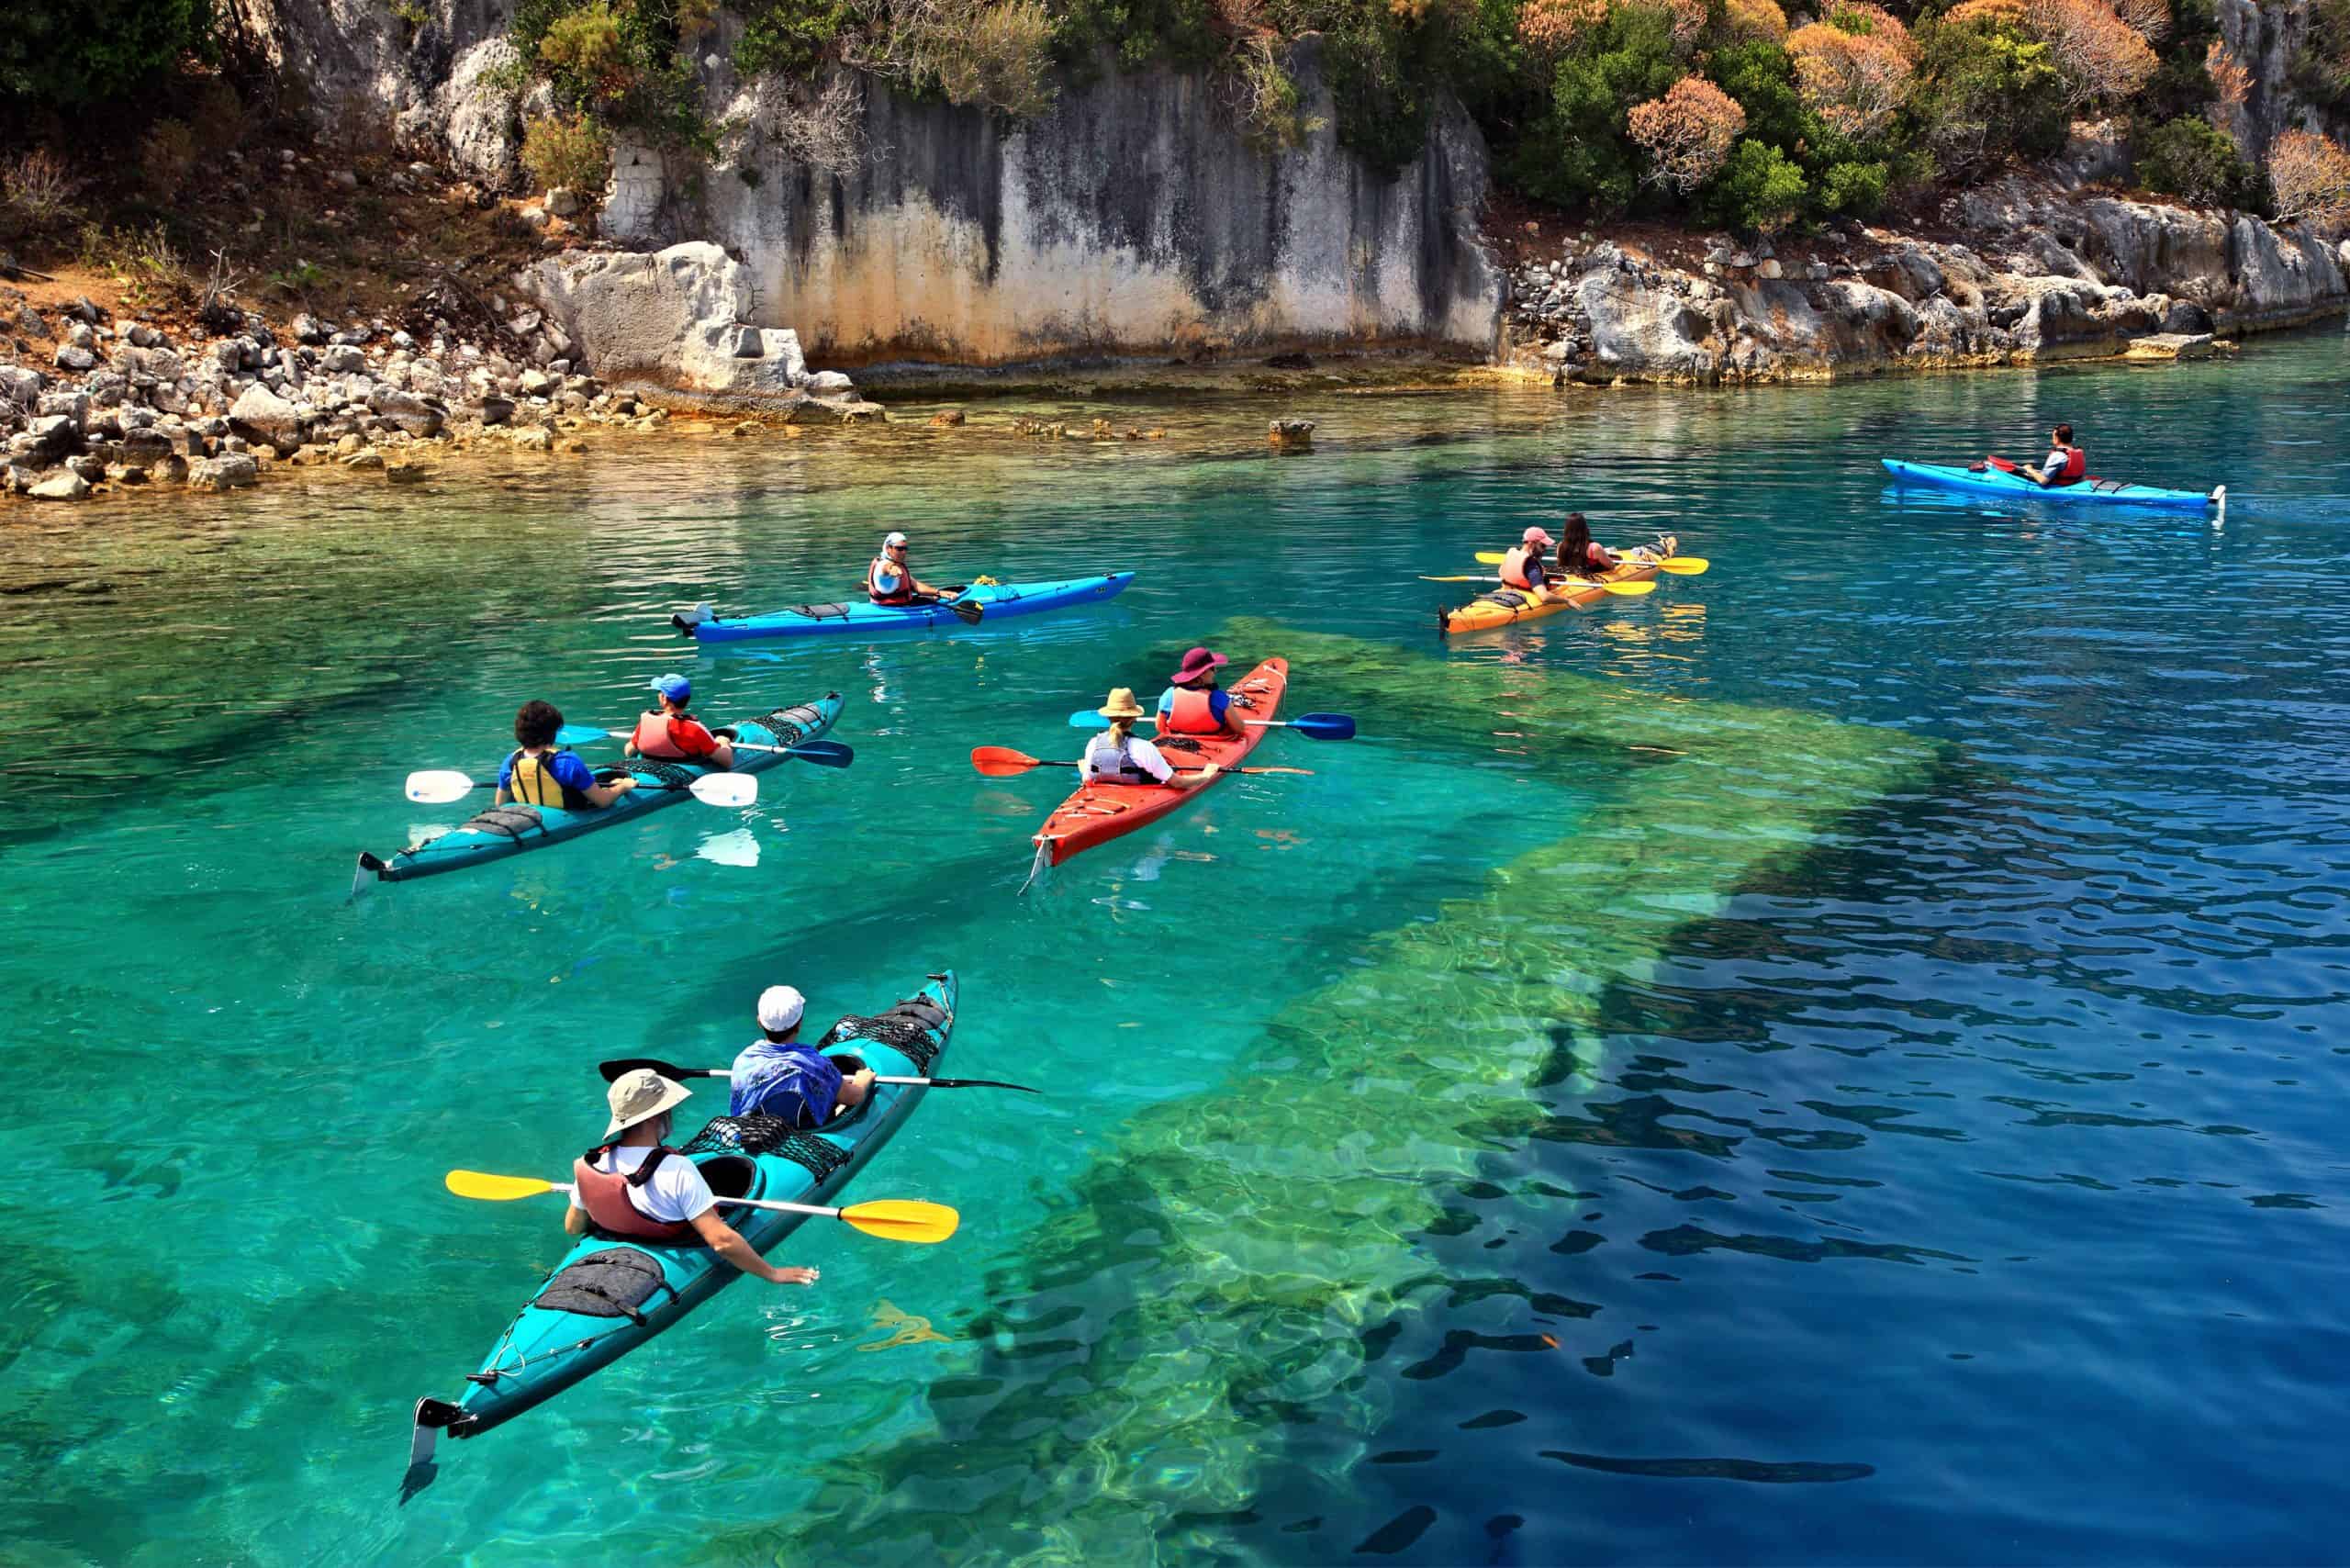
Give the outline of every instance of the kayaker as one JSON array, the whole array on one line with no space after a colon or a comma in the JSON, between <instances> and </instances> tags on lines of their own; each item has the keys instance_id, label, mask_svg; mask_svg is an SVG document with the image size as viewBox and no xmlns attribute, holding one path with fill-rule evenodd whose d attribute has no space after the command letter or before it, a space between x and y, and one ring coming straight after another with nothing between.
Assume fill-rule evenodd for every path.
<instances>
[{"instance_id":1,"label":"kayaker","mask_svg":"<svg viewBox=\"0 0 2350 1568\"><path fill-rule=\"evenodd\" d=\"M565 1216L565 1229L576 1237L599 1232L613 1237L676 1244L699 1239L736 1269L774 1283L813 1284L820 1279L817 1268L773 1266L717 1215L714 1196L696 1162L665 1143L673 1126L672 1111L690 1092L647 1068L622 1074L607 1092L611 1118L603 1143L574 1161L574 1199Z\"/></svg>"},{"instance_id":2,"label":"kayaker","mask_svg":"<svg viewBox=\"0 0 2350 1568\"><path fill-rule=\"evenodd\" d=\"M731 734L710 731L688 711L692 690L688 680L680 675L667 674L652 681L650 689L658 694L655 705L643 713L623 750L625 756L700 763L717 769L731 769L734 759Z\"/></svg>"},{"instance_id":3,"label":"kayaker","mask_svg":"<svg viewBox=\"0 0 2350 1568\"><path fill-rule=\"evenodd\" d=\"M1500 579L1504 586L1524 591L1540 593L1546 588L1547 576L1542 558L1542 549L1553 543L1547 531L1539 526L1529 526L1524 531L1521 543L1505 553L1499 569Z\"/></svg>"},{"instance_id":4,"label":"kayaker","mask_svg":"<svg viewBox=\"0 0 2350 1568\"><path fill-rule=\"evenodd\" d=\"M494 801L500 806L509 802L576 811L606 807L638 785L635 778L623 774L603 784L575 753L555 746L555 737L565 722L561 711L544 700L533 700L520 707L514 722L514 735L520 745L502 765Z\"/></svg>"},{"instance_id":5,"label":"kayaker","mask_svg":"<svg viewBox=\"0 0 2350 1568\"><path fill-rule=\"evenodd\" d=\"M885 536L880 553L869 565L865 587L872 602L878 605L900 605L936 602L950 597L946 591L923 583L914 576L908 560L908 539L902 532L893 531Z\"/></svg>"},{"instance_id":6,"label":"kayaker","mask_svg":"<svg viewBox=\"0 0 2350 1568\"><path fill-rule=\"evenodd\" d=\"M2025 465L2020 471L2042 487L2053 487L2076 483L2087 476L2087 461L2085 450L2075 444L2075 431L2068 422L2056 425L2051 436L2051 451L2038 466Z\"/></svg>"},{"instance_id":7,"label":"kayaker","mask_svg":"<svg viewBox=\"0 0 2350 1568\"><path fill-rule=\"evenodd\" d=\"M1677 536L1661 535L1654 549L1643 549L1620 554L1594 541L1584 514L1572 511L1563 521L1561 537L1557 545L1557 562L1560 573L1589 578L1622 565L1629 554L1653 559L1672 554L1677 546Z\"/></svg>"},{"instance_id":8,"label":"kayaker","mask_svg":"<svg viewBox=\"0 0 2350 1568\"><path fill-rule=\"evenodd\" d=\"M1158 704L1159 735L1181 734L1246 734L1240 711L1249 706L1245 700L1237 700L1216 685L1215 670L1228 663L1228 657L1199 645L1188 650Z\"/></svg>"},{"instance_id":9,"label":"kayaker","mask_svg":"<svg viewBox=\"0 0 2350 1568\"><path fill-rule=\"evenodd\" d=\"M874 1071L855 1055L829 1056L798 1040L806 1003L799 990L779 984L763 991L756 1004L756 1018L764 1037L744 1048L732 1063L730 1115L775 1115L803 1128L822 1127L840 1111L853 1110L867 1102L876 1081Z\"/></svg>"},{"instance_id":10,"label":"kayaker","mask_svg":"<svg viewBox=\"0 0 2350 1568\"><path fill-rule=\"evenodd\" d=\"M1214 778L1221 768L1213 763L1198 770L1179 773L1153 743L1133 734L1135 722L1145 715L1131 689L1113 689L1098 712L1110 722L1110 728L1091 740L1078 766L1080 783L1158 784L1189 789Z\"/></svg>"}]
</instances>

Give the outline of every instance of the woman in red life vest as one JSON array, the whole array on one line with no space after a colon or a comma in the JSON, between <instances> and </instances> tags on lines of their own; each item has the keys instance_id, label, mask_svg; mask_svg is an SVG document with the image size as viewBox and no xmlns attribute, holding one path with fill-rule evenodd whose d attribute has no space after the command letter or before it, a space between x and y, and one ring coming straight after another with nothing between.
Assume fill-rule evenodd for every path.
<instances>
[{"instance_id":1,"label":"woman in red life vest","mask_svg":"<svg viewBox=\"0 0 2350 1568\"><path fill-rule=\"evenodd\" d=\"M1499 569L1500 579L1504 586L1528 592L1541 593L1547 587L1547 576L1541 550L1554 542L1540 526L1530 526L1524 531L1521 543L1505 553Z\"/></svg>"},{"instance_id":2,"label":"woman in red life vest","mask_svg":"<svg viewBox=\"0 0 2350 1568\"><path fill-rule=\"evenodd\" d=\"M1159 735L1180 734L1245 734L1243 710L1248 706L1245 699L1237 699L1217 687L1215 670L1229 662L1227 657L1202 646L1190 649L1171 677L1171 686L1161 694L1158 706Z\"/></svg>"},{"instance_id":3,"label":"woman in red life vest","mask_svg":"<svg viewBox=\"0 0 2350 1568\"><path fill-rule=\"evenodd\" d=\"M1557 566L1561 575L1593 578L1624 563L1625 557L1593 541L1586 518L1581 512L1569 513L1562 526L1562 536L1557 546ZM1671 554L1677 546L1675 536L1662 535L1655 550L1639 550L1631 554L1652 557Z\"/></svg>"},{"instance_id":4,"label":"woman in red life vest","mask_svg":"<svg viewBox=\"0 0 2350 1568\"><path fill-rule=\"evenodd\" d=\"M652 681L650 689L659 694L655 707L643 713L624 748L624 756L699 763L716 769L730 769L734 759L730 734L707 729L687 711L691 694L690 683L680 675L669 674Z\"/></svg>"},{"instance_id":5,"label":"woman in red life vest","mask_svg":"<svg viewBox=\"0 0 2350 1568\"><path fill-rule=\"evenodd\" d=\"M574 1199L564 1218L565 1232L581 1238L594 1232L648 1242L706 1245L735 1268L773 1283L814 1284L820 1277L817 1268L772 1266L717 1214L717 1201L693 1159L666 1146L674 1107L690 1095L682 1086L647 1069L623 1073L607 1092L611 1118L603 1143L574 1161Z\"/></svg>"}]
</instances>

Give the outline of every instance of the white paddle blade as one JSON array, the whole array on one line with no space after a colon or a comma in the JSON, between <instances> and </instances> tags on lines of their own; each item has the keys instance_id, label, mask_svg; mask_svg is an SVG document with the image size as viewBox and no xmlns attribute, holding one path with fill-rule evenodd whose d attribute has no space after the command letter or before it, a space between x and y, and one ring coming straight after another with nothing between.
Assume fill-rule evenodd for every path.
<instances>
[{"instance_id":1,"label":"white paddle blade","mask_svg":"<svg viewBox=\"0 0 2350 1568\"><path fill-rule=\"evenodd\" d=\"M709 805L730 808L746 807L755 802L758 794L757 778L752 775L721 773L703 776L694 780L688 788L697 799Z\"/></svg>"},{"instance_id":2,"label":"white paddle blade","mask_svg":"<svg viewBox=\"0 0 2350 1568\"><path fill-rule=\"evenodd\" d=\"M475 781L464 773L452 770L424 770L411 773L406 779L404 791L407 799L412 802L425 804L444 804L455 802L476 788Z\"/></svg>"}]
</instances>

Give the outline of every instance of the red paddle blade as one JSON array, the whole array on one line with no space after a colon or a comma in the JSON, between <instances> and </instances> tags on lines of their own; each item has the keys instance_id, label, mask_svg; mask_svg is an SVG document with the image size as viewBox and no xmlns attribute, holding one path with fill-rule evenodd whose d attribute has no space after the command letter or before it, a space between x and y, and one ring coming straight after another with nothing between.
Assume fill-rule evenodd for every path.
<instances>
[{"instance_id":1,"label":"red paddle blade","mask_svg":"<svg viewBox=\"0 0 2350 1568\"><path fill-rule=\"evenodd\" d=\"M977 771L987 777L1003 777L1024 772L1031 768L1045 765L1043 760L1013 748L999 746L979 746L971 751L971 762Z\"/></svg>"}]
</instances>

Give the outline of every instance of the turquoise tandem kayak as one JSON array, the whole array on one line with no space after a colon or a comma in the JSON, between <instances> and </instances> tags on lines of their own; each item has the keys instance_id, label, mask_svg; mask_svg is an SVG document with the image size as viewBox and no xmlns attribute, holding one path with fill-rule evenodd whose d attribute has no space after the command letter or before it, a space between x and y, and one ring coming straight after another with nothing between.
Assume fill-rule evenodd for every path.
<instances>
[{"instance_id":1,"label":"turquoise tandem kayak","mask_svg":"<svg viewBox=\"0 0 2350 1568\"><path fill-rule=\"evenodd\" d=\"M640 785L607 807L579 811L511 803L487 809L462 825L384 857L362 851L352 890L364 889L369 874L383 881L402 881L479 865L630 821L686 799L693 780L714 770L699 765L636 758L598 769L599 775L625 772L637 777ZM836 722L845 704L840 693L831 693L811 702L775 710L758 718L736 721L728 726L736 740L761 745L790 745L822 735ZM755 773L787 760L779 753L738 751L733 773Z\"/></svg>"},{"instance_id":2,"label":"turquoise tandem kayak","mask_svg":"<svg viewBox=\"0 0 2350 1568\"><path fill-rule=\"evenodd\" d=\"M1994 466L1973 468L1910 463L1888 458L1880 461L1897 484L1920 486L2010 500L2029 500L2056 503L2095 503L2194 511L2224 507L2226 491L2223 485L2207 493L2174 490L2092 477L2064 486L2045 487Z\"/></svg>"},{"instance_id":3,"label":"turquoise tandem kayak","mask_svg":"<svg viewBox=\"0 0 2350 1568\"><path fill-rule=\"evenodd\" d=\"M953 602L886 607L865 602L806 604L762 615L736 618L720 617L704 606L671 617L677 631L703 644L806 636L887 633L993 623L1001 620L1113 599L1132 582L1131 571L1055 581L973 585Z\"/></svg>"},{"instance_id":4,"label":"turquoise tandem kayak","mask_svg":"<svg viewBox=\"0 0 2350 1568\"><path fill-rule=\"evenodd\" d=\"M461 1439L480 1436L563 1392L675 1325L739 1277L740 1271L702 1246L613 1239L598 1233L579 1241L564 1256L492 1345L455 1402L424 1398L416 1406L410 1472L403 1492L410 1495L431 1479L433 1435L443 1430ZM769 1209L727 1206L731 1197L829 1205L890 1141L928 1092L923 1085L880 1083L864 1104L814 1131L792 1130L776 1117L715 1115L681 1150L699 1163L729 1224L765 1257L811 1215ZM926 1077L946 1047L953 1028L957 986L952 971L931 977L918 994L871 1017L845 1016L818 1043L855 1051L878 1074Z\"/></svg>"}]
</instances>

